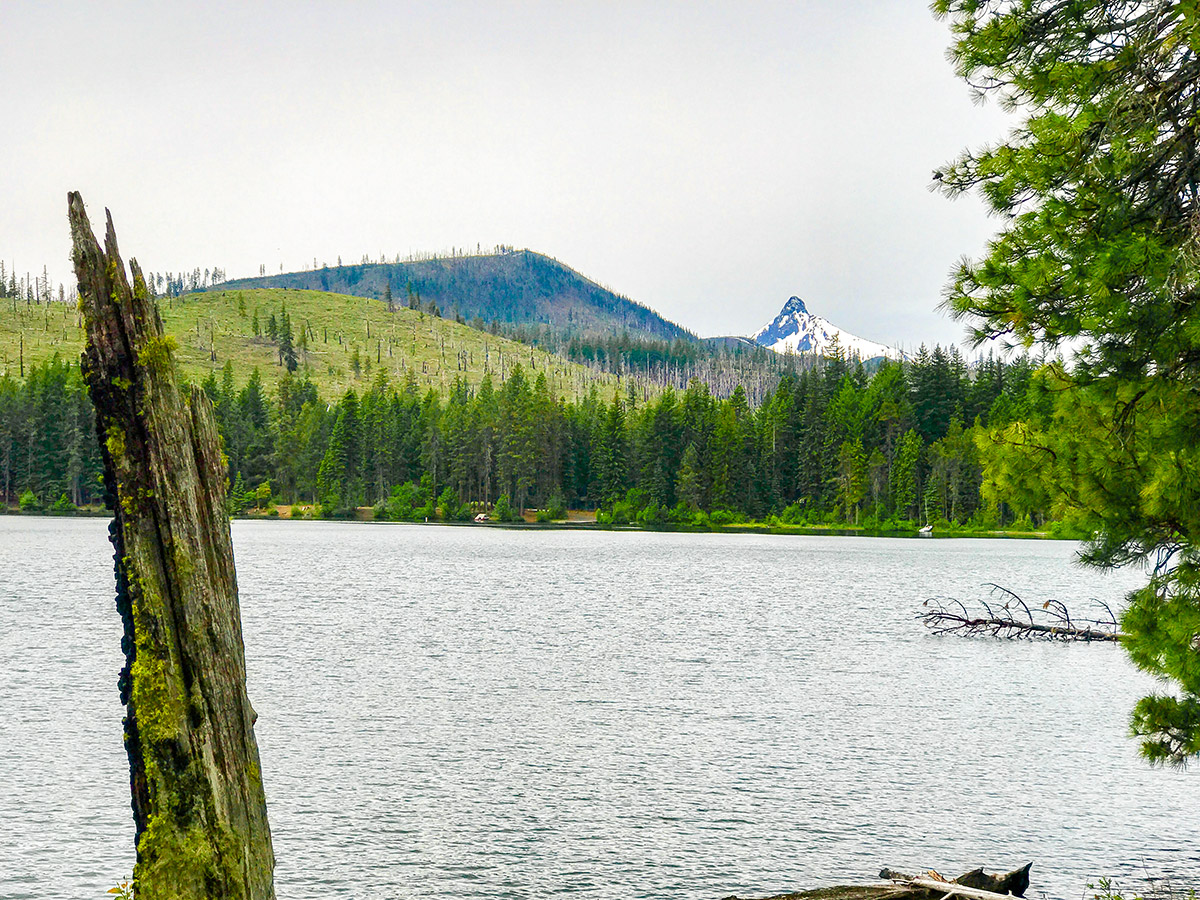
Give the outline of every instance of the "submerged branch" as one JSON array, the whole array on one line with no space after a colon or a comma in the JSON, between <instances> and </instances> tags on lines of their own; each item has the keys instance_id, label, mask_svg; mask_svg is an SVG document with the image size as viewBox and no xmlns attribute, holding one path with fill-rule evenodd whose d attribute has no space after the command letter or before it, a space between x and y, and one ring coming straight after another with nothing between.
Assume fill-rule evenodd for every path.
<instances>
[{"instance_id":1,"label":"submerged branch","mask_svg":"<svg viewBox=\"0 0 1200 900\"><path fill-rule=\"evenodd\" d=\"M1020 638L1087 642L1098 641L1117 642L1123 637L1111 607L1097 600L1092 604L1102 612L1098 617L1089 619L1073 619L1067 606L1059 600L1050 599L1034 609L1011 590L992 584L992 594L1000 597L991 603L986 600L978 600L979 608L972 610L955 598L931 598L923 603L924 611L916 616L935 634L982 635L1016 639Z\"/></svg>"}]
</instances>

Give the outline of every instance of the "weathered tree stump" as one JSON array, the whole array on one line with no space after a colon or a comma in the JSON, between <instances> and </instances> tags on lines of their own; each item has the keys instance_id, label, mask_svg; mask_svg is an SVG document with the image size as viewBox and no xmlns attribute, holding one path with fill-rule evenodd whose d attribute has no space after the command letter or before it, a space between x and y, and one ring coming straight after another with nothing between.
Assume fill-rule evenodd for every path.
<instances>
[{"instance_id":1,"label":"weathered tree stump","mask_svg":"<svg viewBox=\"0 0 1200 900\"><path fill-rule=\"evenodd\" d=\"M230 526L225 509L226 475L211 405L198 388L180 387L171 347L136 261L130 260L131 286L119 253L110 215L104 249L99 247L78 192L67 195L74 261L87 337L82 369L96 410L108 495L116 515L109 532L115 548L118 608L123 620L126 663L120 678L136 835L135 892L143 898L272 900L274 860L254 726L255 716L247 695L244 653Z\"/></svg>"}]
</instances>

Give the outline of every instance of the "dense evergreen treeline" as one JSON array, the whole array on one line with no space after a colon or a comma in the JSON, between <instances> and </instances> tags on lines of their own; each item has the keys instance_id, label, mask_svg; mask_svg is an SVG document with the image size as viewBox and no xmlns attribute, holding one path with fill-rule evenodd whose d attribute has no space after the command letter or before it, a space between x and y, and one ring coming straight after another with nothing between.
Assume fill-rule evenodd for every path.
<instances>
[{"instance_id":1,"label":"dense evergreen treeline","mask_svg":"<svg viewBox=\"0 0 1200 900\"><path fill-rule=\"evenodd\" d=\"M20 381L10 375L0 376L0 504L16 502L22 494L26 494L26 507L57 504L67 507L101 502L102 494L100 479L102 468L95 432L94 411L83 384L78 365L55 358L43 365L29 366L27 378Z\"/></svg>"},{"instance_id":2,"label":"dense evergreen treeline","mask_svg":"<svg viewBox=\"0 0 1200 900\"><path fill-rule=\"evenodd\" d=\"M660 525L709 513L735 518L777 516L789 521L877 524L890 520L966 522L980 515L985 466L1005 456L989 449L1003 425L1026 418L1039 401L1033 364L1026 358L1007 363L988 358L971 373L957 353L934 348L905 363L885 362L873 375L839 357L800 372L787 372L756 407L740 387L719 399L701 381L644 402L637 394L602 396L597 389L576 403L553 397L541 372L532 380L519 365L497 386L488 378L475 390L458 378L444 400L432 391L421 393L413 380L397 385L381 374L361 396L351 390L331 406L308 380L289 373L270 397L257 371L239 389L231 365L202 385L215 405L237 502L317 502L328 515L371 504L395 518L466 514L471 505L491 505L501 498L513 508L600 508L607 520ZM43 505L66 497L75 504L97 501L99 464L87 401L76 368L57 360L32 369L27 380L0 379L0 489L8 503L28 491ZM983 493L994 515L1043 517L1045 509L1009 502L1000 479L991 479Z\"/></svg>"}]
</instances>

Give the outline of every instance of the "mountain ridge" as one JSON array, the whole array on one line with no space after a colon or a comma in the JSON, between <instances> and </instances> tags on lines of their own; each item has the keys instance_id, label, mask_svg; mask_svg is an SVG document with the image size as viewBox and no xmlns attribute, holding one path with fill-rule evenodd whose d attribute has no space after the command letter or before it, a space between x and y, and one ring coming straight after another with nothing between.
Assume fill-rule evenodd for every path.
<instances>
[{"instance_id":1,"label":"mountain ridge","mask_svg":"<svg viewBox=\"0 0 1200 900\"><path fill-rule=\"evenodd\" d=\"M260 287L318 290L381 299L389 286L397 306L407 305L410 291L424 304L434 302L444 314L488 322L545 324L567 333L585 335L621 330L660 340L699 340L693 332L663 317L653 309L614 292L551 257L527 249L490 254L464 255L394 263L382 262L345 265L225 281L214 288L224 291Z\"/></svg>"}]
</instances>

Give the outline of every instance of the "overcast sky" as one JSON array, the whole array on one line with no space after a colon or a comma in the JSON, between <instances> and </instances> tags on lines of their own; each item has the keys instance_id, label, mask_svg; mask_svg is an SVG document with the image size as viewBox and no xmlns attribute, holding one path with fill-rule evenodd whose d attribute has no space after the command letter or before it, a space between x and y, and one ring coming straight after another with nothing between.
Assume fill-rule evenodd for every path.
<instances>
[{"instance_id":1,"label":"overcast sky","mask_svg":"<svg viewBox=\"0 0 1200 900\"><path fill-rule=\"evenodd\" d=\"M996 225L974 197L951 202L927 190L932 170L967 147L1002 137L1007 124L995 106L976 106L944 57L949 33L920 0L792 0L788 2L342 2L67 3L0 0L0 72L5 120L0 133L0 255L23 273L48 265L55 280L69 278L65 192L80 189L95 221L111 207L124 252L156 272L220 265L233 277L326 262L502 243L539 250L703 335L751 333L770 320L793 293L834 323L864 337L904 346L959 340L964 329L936 309L948 271L963 253L977 255Z\"/></svg>"}]
</instances>

